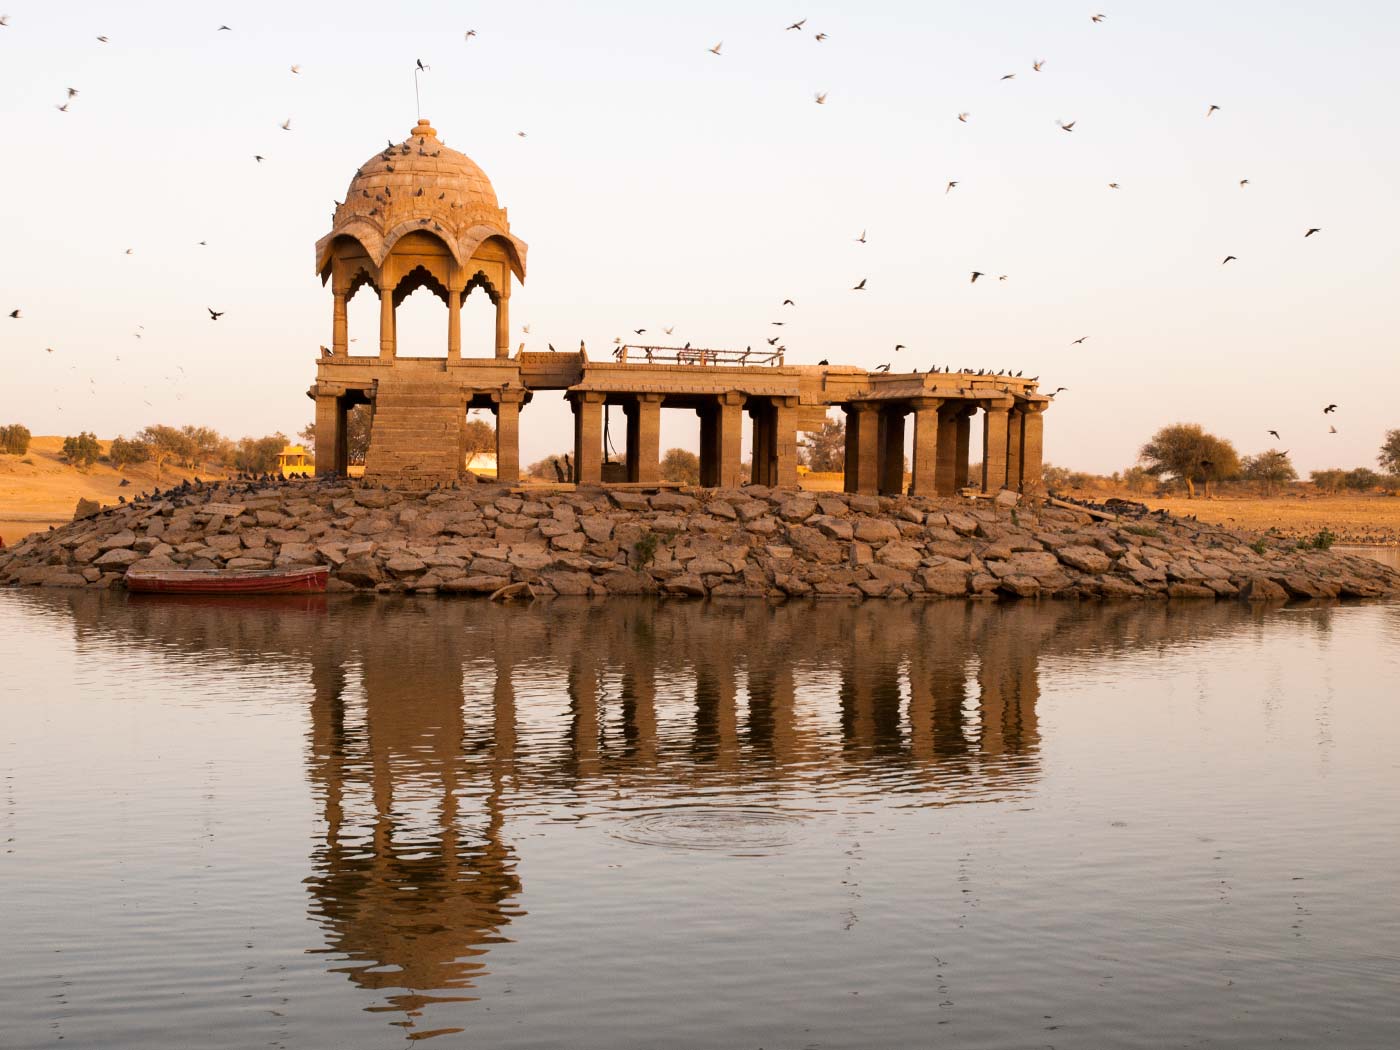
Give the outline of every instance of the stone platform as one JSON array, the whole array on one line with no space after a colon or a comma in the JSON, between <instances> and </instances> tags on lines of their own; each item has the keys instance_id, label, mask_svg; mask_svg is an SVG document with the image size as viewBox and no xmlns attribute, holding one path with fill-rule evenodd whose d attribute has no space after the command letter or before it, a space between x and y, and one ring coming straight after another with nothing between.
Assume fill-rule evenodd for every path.
<instances>
[{"instance_id":1,"label":"stone platform","mask_svg":"<svg viewBox=\"0 0 1400 1050\"><path fill-rule=\"evenodd\" d=\"M336 479L272 484L219 484L109 509L0 551L0 584L100 588L120 587L127 568L246 568L330 564L332 590L389 593L487 594L510 583L527 583L536 597L653 594L670 597L784 599L1235 599L1273 601L1400 596L1400 575L1368 557L1298 548L1295 544L1174 518L1114 522L1002 493L998 500L791 492L762 486L672 491L585 487L567 493L476 484L417 494Z\"/></svg>"}]
</instances>

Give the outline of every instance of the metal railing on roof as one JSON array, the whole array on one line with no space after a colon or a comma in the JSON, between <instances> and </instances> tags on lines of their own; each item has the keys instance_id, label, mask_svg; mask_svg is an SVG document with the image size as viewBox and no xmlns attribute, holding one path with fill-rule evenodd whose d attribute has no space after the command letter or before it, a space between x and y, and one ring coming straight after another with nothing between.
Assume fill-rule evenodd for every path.
<instances>
[{"instance_id":1,"label":"metal railing on roof","mask_svg":"<svg viewBox=\"0 0 1400 1050\"><path fill-rule=\"evenodd\" d=\"M767 349L757 351L747 348L743 350L697 348L689 346L676 347L626 344L614 348L613 355L620 363L638 363L692 366L783 366L784 351Z\"/></svg>"}]
</instances>

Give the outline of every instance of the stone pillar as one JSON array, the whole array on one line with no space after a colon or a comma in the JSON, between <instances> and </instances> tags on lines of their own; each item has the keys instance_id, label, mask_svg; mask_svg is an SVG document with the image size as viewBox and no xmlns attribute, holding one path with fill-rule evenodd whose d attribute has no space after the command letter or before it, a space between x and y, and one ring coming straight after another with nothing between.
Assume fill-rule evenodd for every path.
<instances>
[{"instance_id":1,"label":"stone pillar","mask_svg":"<svg viewBox=\"0 0 1400 1050\"><path fill-rule=\"evenodd\" d=\"M715 487L718 483L718 408L714 405L703 405L695 409L700 421L699 446L699 482L702 487Z\"/></svg>"},{"instance_id":2,"label":"stone pillar","mask_svg":"<svg viewBox=\"0 0 1400 1050\"><path fill-rule=\"evenodd\" d=\"M982 486L983 492L996 493L1005 487L1007 478L1007 445L1009 401L1001 402L987 402L984 409L983 444L984 454L983 459Z\"/></svg>"},{"instance_id":3,"label":"stone pillar","mask_svg":"<svg viewBox=\"0 0 1400 1050\"><path fill-rule=\"evenodd\" d=\"M461 316L462 292L457 290L449 290L448 299L447 361L452 362L458 362L461 358Z\"/></svg>"},{"instance_id":4,"label":"stone pillar","mask_svg":"<svg viewBox=\"0 0 1400 1050\"><path fill-rule=\"evenodd\" d=\"M1024 407L1022 427L1021 476L1021 491L1027 493L1036 493L1042 489L1043 449L1043 427L1044 413L1048 405L1044 403L1031 403Z\"/></svg>"},{"instance_id":5,"label":"stone pillar","mask_svg":"<svg viewBox=\"0 0 1400 1050\"><path fill-rule=\"evenodd\" d=\"M716 417L715 451L717 455L717 476L715 484L723 488L737 488L742 484L741 467L741 445L743 410L745 396L735 391L719 395Z\"/></svg>"},{"instance_id":6,"label":"stone pillar","mask_svg":"<svg viewBox=\"0 0 1400 1050\"><path fill-rule=\"evenodd\" d=\"M393 299L393 290L387 286L380 291L380 360L393 360L396 354L395 309Z\"/></svg>"},{"instance_id":7,"label":"stone pillar","mask_svg":"<svg viewBox=\"0 0 1400 1050\"><path fill-rule=\"evenodd\" d=\"M940 495L952 495L957 489L957 469L956 465L959 437L959 420L966 411L961 401L945 401L937 411L938 422L937 453L935 469L935 494Z\"/></svg>"},{"instance_id":8,"label":"stone pillar","mask_svg":"<svg viewBox=\"0 0 1400 1050\"><path fill-rule=\"evenodd\" d=\"M880 430L877 404L856 402L847 406L847 452L845 466L845 491L874 495L878 493L879 483L879 447Z\"/></svg>"},{"instance_id":9,"label":"stone pillar","mask_svg":"<svg viewBox=\"0 0 1400 1050\"><path fill-rule=\"evenodd\" d=\"M890 405L881 412L879 468L880 477L879 492L886 495L900 495L903 491L904 439L905 427L904 408Z\"/></svg>"},{"instance_id":10,"label":"stone pillar","mask_svg":"<svg viewBox=\"0 0 1400 1050\"><path fill-rule=\"evenodd\" d=\"M1006 487L1018 491L1021 487L1022 420L1024 414L1014 406L1008 413Z\"/></svg>"},{"instance_id":11,"label":"stone pillar","mask_svg":"<svg viewBox=\"0 0 1400 1050\"><path fill-rule=\"evenodd\" d=\"M976 410L975 405L963 409L962 413L957 418L955 440L954 471L954 490L968 487L970 466L969 461L971 418Z\"/></svg>"},{"instance_id":12,"label":"stone pillar","mask_svg":"<svg viewBox=\"0 0 1400 1050\"><path fill-rule=\"evenodd\" d=\"M776 397L772 399L773 410L771 418L772 478L769 484L777 487L794 489L798 487L798 442L797 437L798 397Z\"/></svg>"},{"instance_id":13,"label":"stone pillar","mask_svg":"<svg viewBox=\"0 0 1400 1050\"><path fill-rule=\"evenodd\" d=\"M600 484L601 480L602 408L606 395L596 392L581 392L571 395L575 426L574 478L578 484Z\"/></svg>"},{"instance_id":14,"label":"stone pillar","mask_svg":"<svg viewBox=\"0 0 1400 1050\"><path fill-rule=\"evenodd\" d=\"M498 296L496 304L496 318L495 357L500 358L506 358L510 357L509 342L510 333L509 320L509 291L505 290Z\"/></svg>"},{"instance_id":15,"label":"stone pillar","mask_svg":"<svg viewBox=\"0 0 1400 1050\"><path fill-rule=\"evenodd\" d=\"M941 450L939 442L941 423L939 409L943 403L940 399L920 398L912 401L910 405L914 418L913 454L911 468L910 495L932 496L937 493L937 470Z\"/></svg>"},{"instance_id":16,"label":"stone pillar","mask_svg":"<svg viewBox=\"0 0 1400 1050\"><path fill-rule=\"evenodd\" d=\"M341 398L333 394L316 393L315 402L315 473L319 476L333 475L342 472L340 465L346 454L346 420Z\"/></svg>"},{"instance_id":17,"label":"stone pillar","mask_svg":"<svg viewBox=\"0 0 1400 1050\"><path fill-rule=\"evenodd\" d=\"M629 482L654 483L660 480L659 451L660 439L660 413L662 394L639 394L634 401L624 406L627 416L627 465Z\"/></svg>"},{"instance_id":18,"label":"stone pillar","mask_svg":"<svg viewBox=\"0 0 1400 1050\"><path fill-rule=\"evenodd\" d=\"M753 484L772 486L773 462L776 450L773 446L772 405L766 401L759 401L750 405L748 409L751 421L751 466L750 479Z\"/></svg>"},{"instance_id":19,"label":"stone pillar","mask_svg":"<svg viewBox=\"0 0 1400 1050\"><path fill-rule=\"evenodd\" d=\"M525 393L520 390L502 390L496 398L496 437L497 481L502 483L517 484L520 479L519 429L519 414Z\"/></svg>"},{"instance_id":20,"label":"stone pillar","mask_svg":"<svg viewBox=\"0 0 1400 1050\"><path fill-rule=\"evenodd\" d=\"M348 356L348 348L347 298L343 291L333 292L333 318L332 351L336 356Z\"/></svg>"}]
</instances>

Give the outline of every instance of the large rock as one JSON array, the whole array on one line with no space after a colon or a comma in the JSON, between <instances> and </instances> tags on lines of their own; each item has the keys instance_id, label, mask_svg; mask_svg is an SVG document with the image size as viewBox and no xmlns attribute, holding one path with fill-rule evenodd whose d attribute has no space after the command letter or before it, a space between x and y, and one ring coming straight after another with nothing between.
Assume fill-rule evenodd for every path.
<instances>
[{"instance_id":1,"label":"large rock","mask_svg":"<svg viewBox=\"0 0 1400 1050\"><path fill-rule=\"evenodd\" d=\"M373 559L366 555L361 555L347 560L334 571L336 577L358 587L373 587L383 580L382 572Z\"/></svg>"},{"instance_id":2,"label":"large rock","mask_svg":"<svg viewBox=\"0 0 1400 1050\"><path fill-rule=\"evenodd\" d=\"M950 597L966 595L968 589L968 581L972 571L971 566L960 562L945 562L919 572L919 579L925 590L933 594Z\"/></svg>"},{"instance_id":3,"label":"large rock","mask_svg":"<svg viewBox=\"0 0 1400 1050\"><path fill-rule=\"evenodd\" d=\"M916 569L922 562L922 555L917 549L903 542L891 542L884 545L876 554L876 561L899 569L910 570Z\"/></svg>"},{"instance_id":4,"label":"large rock","mask_svg":"<svg viewBox=\"0 0 1400 1050\"><path fill-rule=\"evenodd\" d=\"M1239 600L1251 602L1283 602L1288 600L1288 594L1283 587L1263 576L1255 576L1246 580L1239 590L1238 595Z\"/></svg>"},{"instance_id":5,"label":"large rock","mask_svg":"<svg viewBox=\"0 0 1400 1050\"><path fill-rule=\"evenodd\" d=\"M683 596L704 597L707 593L703 581L697 576L687 574L673 577L665 582L665 589L668 594Z\"/></svg>"},{"instance_id":6,"label":"large rock","mask_svg":"<svg viewBox=\"0 0 1400 1050\"><path fill-rule=\"evenodd\" d=\"M1086 573L1102 573L1108 571L1112 563L1107 554L1097 548L1086 546L1068 546L1056 552L1059 560L1070 567Z\"/></svg>"},{"instance_id":7,"label":"large rock","mask_svg":"<svg viewBox=\"0 0 1400 1050\"><path fill-rule=\"evenodd\" d=\"M132 547L137 538L132 531L124 529L112 535L97 541L97 550L106 552L114 549Z\"/></svg>"},{"instance_id":8,"label":"large rock","mask_svg":"<svg viewBox=\"0 0 1400 1050\"><path fill-rule=\"evenodd\" d=\"M778 514L784 521L793 522L804 522L816 512L816 502L810 498L797 496L784 501L779 508Z\"/></svg>"},{"instance_id":9,"label":"large rock","mask_svg":"<svg viewBox=\"0 0 1400 1050\"><path fill-rule=\"evenodd\" d=\"M439 586L441 590L452 593L489 594L510 583L510 576L494 575L470 575L449 579Z\"/></svg>"},{"instance_id":10,"label":"large rock","mask_svg":"<svg viewBox=\"0 0 1400 1050\"><path fill-rule=\"evenodd\" d=\"M545 572L541 576L541 581L551 587L557 594L565 596L580 596L589 595L591 588L591 578L587 573L564 571Z\"/></svg>"},{"instance_id":11,"label":"large rock","mask_svg":"<svg viewBox=\"0 0 1400 1050\"><path fill-rule=\"evenodd\" d=\"M108 551L96 560L93 564L99 567L111 569L129 566L143 559L144 555L140 552L125 548L117 548Z\"/></svg>"},{"instance_id":12,"label":"large rock","mask_svg":"<svg viewBox=\"0 0 1400 1050\"><path fill-rule=\"evenodd\" d=\"M900 531L894 523L882 519L863 517L854 522L854 539L869 543L878 543L882 544L900 538Z\"/></svg>"},{"instance_id":13,"label":"large rock","mask_svg":"<svg viewBox=\"0 0 1400 1050\"><path fill-rule=\"evenodd\" d=\"M669 492L661 492L650 497L650 505L653 510L687 512L694 508L697 502L695 498L684 494Z\"/></svg>"}]
</instances>

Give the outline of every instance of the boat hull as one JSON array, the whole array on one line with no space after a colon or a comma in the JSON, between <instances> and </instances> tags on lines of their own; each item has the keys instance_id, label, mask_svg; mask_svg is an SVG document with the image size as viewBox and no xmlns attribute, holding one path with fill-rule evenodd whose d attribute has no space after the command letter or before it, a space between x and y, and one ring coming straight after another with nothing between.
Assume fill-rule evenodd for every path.
<instances>
[{"instance_id":1,"label":"boat hull","mask_svg":"<svg viewBox=\"0 0 1400 1050\"><path fill-rule=\"evenodd\" d=\"M303 568L282 570L130 570L125 576L125 586L129 591L146 594L223 595L228 596L325 593L329 574L328 565Z\"/></svg>"}]
</instances>

